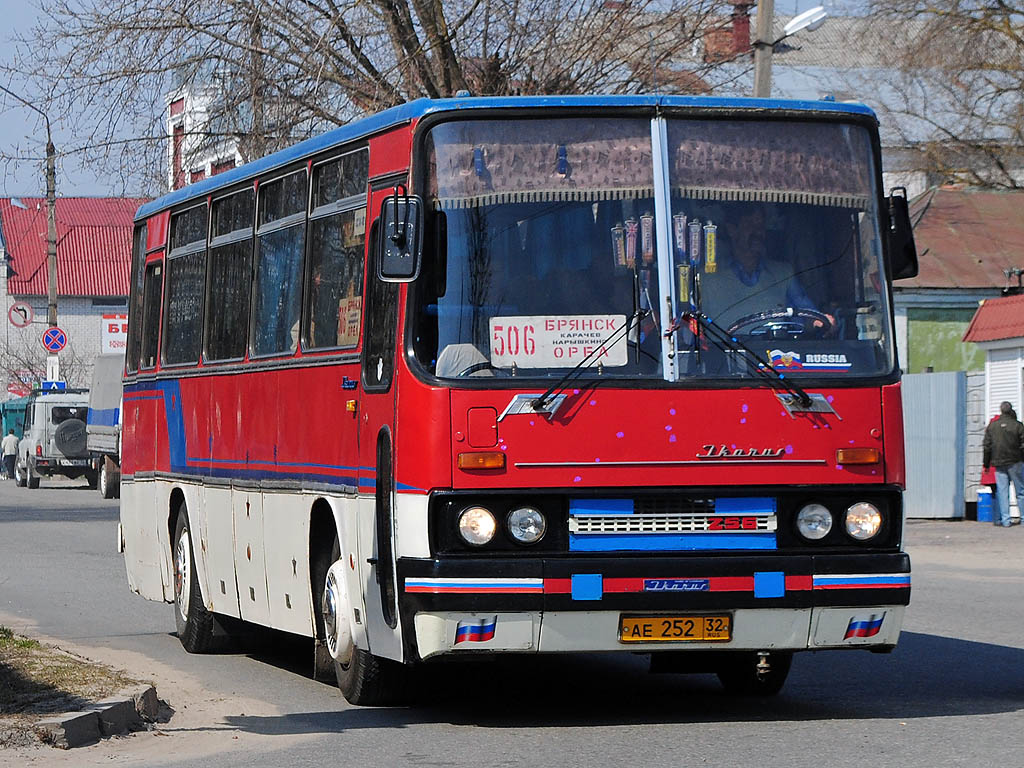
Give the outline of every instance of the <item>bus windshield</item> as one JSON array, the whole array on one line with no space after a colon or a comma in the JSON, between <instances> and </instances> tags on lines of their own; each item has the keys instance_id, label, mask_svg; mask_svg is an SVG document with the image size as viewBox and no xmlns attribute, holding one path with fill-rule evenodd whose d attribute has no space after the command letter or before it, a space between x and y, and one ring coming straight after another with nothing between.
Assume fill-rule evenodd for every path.
<instances>
[{"instance_id":1,"label":"bus windshield","mask_svg":"<svg viewBox=\"0 0 1024 768\"><path fill-rule=\"evenodd\" d=\"M497 377L558 378L577 366L582 377L679 380L757 377L745 348L787 376L847 378L888 374L894 366L871 137L866 127L833 122L688 119L566 118L559 119L461 120L438 124L427 134L428 197L446 222L447 240L444 258L429 258L414 296L414 348L419 364L441 379ZM725 332L713 336L705 323Z\"/></svg>"}]
</instances>

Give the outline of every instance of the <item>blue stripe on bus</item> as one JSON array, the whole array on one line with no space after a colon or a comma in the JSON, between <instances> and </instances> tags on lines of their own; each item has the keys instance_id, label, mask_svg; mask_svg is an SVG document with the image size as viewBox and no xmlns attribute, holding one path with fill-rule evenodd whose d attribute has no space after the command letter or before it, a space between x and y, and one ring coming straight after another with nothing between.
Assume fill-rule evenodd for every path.
<instances>
[{"instance_id":1,"label":"blue stripe on bus","mask_svg":"<svg viewBox=\"0 0 1024 768\"><path fill-rule=\"evenodd\" d=\"M582 535L570 533L570 551L593 552L628 551L728 550L776 550L776 535L772 532L742 534L715 533L685 534L652 534Z\"/></svg>"},{"instance_id":2,"label":"blue stripe on bus","mask_svg":"<svg viewBox=\"0 0 1024 768\"><path fill-rule=\"evenodd\" d=\"M776 499L771 497L719 497L714 500L714 514L731 515L754 514L776 514Z\"/></svg>"},{"instance_id":3,"label":"blue stripe on bus","mask_svg":"<svg viewBox=\"0 0 1024 768\"><path fill-rule=\"evenodd\" d=\"M593 499L583 498L581 499L570 499L568 512L572 515L634 514L634 503L632 499Z\"/></svg>"}]
</instances>

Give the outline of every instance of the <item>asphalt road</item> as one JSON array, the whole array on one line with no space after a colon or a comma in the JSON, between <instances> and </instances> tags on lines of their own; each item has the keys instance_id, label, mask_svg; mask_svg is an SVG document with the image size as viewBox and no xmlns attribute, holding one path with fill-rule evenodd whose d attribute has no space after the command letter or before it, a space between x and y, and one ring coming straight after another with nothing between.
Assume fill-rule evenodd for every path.
<instances>
[{"instance_id":1,"label":"asphalt road","mask_svg":"<svg viewBox=\"0 0 1024 768\"><path fill-rule=\"evenodd\" d=\"M158 730L67 752L44 749L0 751L0 765L149 765L241 767L290 765L625 766L930 766L1024 766L1024 525L1007 530L972 522L910 522L906 542L915 567L912 601L898 650L889 655L837 651L798 655L785 690L773 700L747 701L727 697L712 676L648 675L644 656L527 657L437 669L428 683L429 705L405 709L351 708L332 685L312 680L306 644L269 632L230 652L209 656L188 656L176 640L171 606L144 601L128 591L121 557L115 551L117 507L81 484L44 480L39 491L0 485L0 623L32 633L156 683L176 714Z\"/></svg>"}]
</instances>

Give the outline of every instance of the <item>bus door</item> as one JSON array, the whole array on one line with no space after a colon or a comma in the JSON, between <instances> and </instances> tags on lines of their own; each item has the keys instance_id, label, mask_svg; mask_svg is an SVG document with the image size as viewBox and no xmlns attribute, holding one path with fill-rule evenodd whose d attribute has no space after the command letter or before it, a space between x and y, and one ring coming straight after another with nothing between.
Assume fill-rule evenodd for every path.
<instances>
[{"instance_id":1,"label":"bus door","mask_svg":"<svg viewBox=\"0 0 1024 768\"><path fill-rule=\"evenodd\" d=\"M365 598L369 651L376 655L396 659L402 658L400 629L398 623L394 541L395 487L393 472L393 455L396 395L394 378L397 332L399 284L381 281L377 276L378 236L377 219L382 203L398 183L406 184L406 175L402 175L372 182L368 216L374 223L370 226L365 288L361 382L359 450L360 454L359 489L361 497L359 527L359 550L364 561L363 593Z\"/></svg>"}]
</instances>

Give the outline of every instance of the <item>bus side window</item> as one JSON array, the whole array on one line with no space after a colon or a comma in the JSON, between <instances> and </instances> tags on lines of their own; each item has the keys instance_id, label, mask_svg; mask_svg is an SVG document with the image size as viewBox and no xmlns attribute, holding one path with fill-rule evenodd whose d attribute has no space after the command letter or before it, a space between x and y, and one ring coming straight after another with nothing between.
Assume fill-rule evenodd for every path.
<instances>
[{"instance_id":1,"label":"bus side window","mask_svg":"<svg viewBox=\"0 0 1024 768\"><path fill-rule=\"evenodd\" d=\"M252 356L264 356L294 352L297 347L301 303L302 273L308 188L306 171L302 170L263 184L259 188L257 204L257 233L254 293L250 341Z\"/></svg>"},{"instance_id":2,"label":"bus side window","mask_svg":"<svg viewBox=\"0 0 1024 768\"><path fill-rule=\"evenodd\" d=\"M205 328L205 360L218 361L244 358L247 345L252 278L253 232L255 192L250 188L213 201L212 209L207 288L207 306L217 310L207 313Z\"/></svg>"},{"instance_id":3,"label":"bus side window","mask_svg":"<svg viewBox=\"0 0 1024 768\"><path fill-rule=\"evenodd\" d=\"M198 363L201 349L203 318L203 300L206 275L207 207L204 203L172 217L170 251L167 257L167 278L165 324L163 338L163 361L167 364Z\"/></svg>"},{"instance_id":4,"label":"bus side window","mask_svg":"<svg viewBox=\"0 0 1024 768\"><path fill-rule=\"evenodd\" d=\"M365 249L366 191L368 176L368 151L363 149L314 167L312 203L309 227L309 274L306 294L304 347L312 349L347 348L357 347L359 341L363 288L363 265Z\"/></svg>"},{"instance_id":5,"label":"bus side window","mask_svg":"<svg viewBox=\"0 0 1024 768\"><path fill-rule=\"evenodd\" d=\"M134 229L131 272L130 303L130 332L127 349L126 369L130 374L138 370L140 355L144 268L147 230L146 224L142 223Z\"/></svg>"},{"instance_id":6,"label":"bus side window","mask_svg":"<svg viewBox=\"0 0 1024 768\"><path fill-rule=\"evenodd\" d=\"M154 263L147 266L145 271L144 290L142 309L143 313L141 335L141 369L151 369L155 367L158 351L161 304L161 295L163 268L161 263Z\"/></svg>"}]
</instances>

